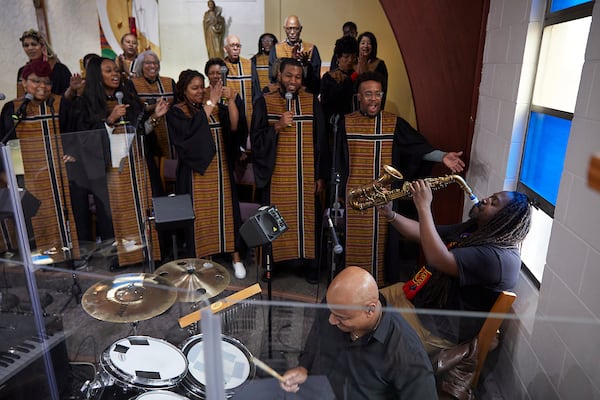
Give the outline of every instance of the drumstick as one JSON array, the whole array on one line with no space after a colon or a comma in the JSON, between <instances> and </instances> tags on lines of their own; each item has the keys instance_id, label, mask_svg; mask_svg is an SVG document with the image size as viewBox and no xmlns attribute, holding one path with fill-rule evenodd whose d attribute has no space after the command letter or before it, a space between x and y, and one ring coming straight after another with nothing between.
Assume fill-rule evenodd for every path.
<instances>
[{"instance_id":1,"label":"drumstick","mask_svg":"<svg viewBox=\"0 0 600 400\"><path fill-rule=\"evenodd\" d=\"M285 379L278 373L269 366L262 361L257 358L253 356L252 355L252 360L256 366L273 377L279 380L280 382L285 383Z\"/></svg>"},{"instance_id":2,"label":"drumstick","mask_svg":"<svg viewBox=\"0 0 600 400\"><path fill-rule=\"evenodd\" d=\"M213 314L223 310L262 291L261 286L257 283L253 285L237 292L225 298L210 305L210 308ZM184 328L189 325L200 320L201 318L201 310L197 310L178 319L180 328Z\"/></svg>"}]
</instances>

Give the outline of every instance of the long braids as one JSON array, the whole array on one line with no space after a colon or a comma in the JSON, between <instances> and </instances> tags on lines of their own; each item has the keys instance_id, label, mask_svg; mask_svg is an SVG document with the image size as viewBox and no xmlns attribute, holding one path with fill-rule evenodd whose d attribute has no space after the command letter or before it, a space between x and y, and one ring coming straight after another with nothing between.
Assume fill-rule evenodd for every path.
<instances>
[{"instance_id":1,"label":"long braids","mask_svg":"<svg viewBox=\"0 0 600 400\"><path fill-rule=\"evenodd\" d=\"M513 191L511 200L507 205L497 212L491 220L486 224L478 229L470 235L460 240L457 247L476 246L486 244L492 244L501 247L508 248L518 246L524 239L530 229L531 221L531 208L528 197L524 194L519 192Z\"/></svg>"}]
</instances>

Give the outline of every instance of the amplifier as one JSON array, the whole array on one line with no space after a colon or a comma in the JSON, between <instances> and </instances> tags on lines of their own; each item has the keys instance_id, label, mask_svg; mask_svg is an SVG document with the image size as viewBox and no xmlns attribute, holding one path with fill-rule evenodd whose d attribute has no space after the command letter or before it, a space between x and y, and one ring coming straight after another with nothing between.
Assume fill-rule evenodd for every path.
<instances>
[{"instance_id":1,"label":"amplifier","mask_svg":"<svg viewBox=\"0 0 600 400\"><path fill-rule=\"evenodd\" d=\"M249 218L240 228L240 234L248 246L251 247L261 246L271 242L288 229L288 227L283 218L275 206L264 206L259 208L258 213Z\"/></svg>"}]
</instances>

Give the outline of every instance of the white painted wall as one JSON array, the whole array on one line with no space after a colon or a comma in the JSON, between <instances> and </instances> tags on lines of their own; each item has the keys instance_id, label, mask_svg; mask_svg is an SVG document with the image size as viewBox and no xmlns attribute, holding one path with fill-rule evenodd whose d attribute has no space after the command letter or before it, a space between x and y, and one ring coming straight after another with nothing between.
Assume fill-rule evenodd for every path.
<instances>
[{"instance_id":1,"label":"white painted wall","mask_svg":"<svg viewBox=\"0 0 600 400\"><path fill-rule=\"evenodd\" d=\"M523 277L516 290L518 297L514 307L518 319L509 322L503 346L494 372L505 398L556 399L581 399L600 398L600 370L597 366L600 352L595 340L600 336L600 291L597 286L600 281L600 194L586 187L587 170L591 155L600 150L600 7L595 6L592 25L557 204L545 271L539 291ZM531 90L531 77L534 70L545 4L544 0L491 0L484 57L484 62L470 171L467 178L477 193L490 193L502 189L515 189Z\"/></svg>"}]
</instances>

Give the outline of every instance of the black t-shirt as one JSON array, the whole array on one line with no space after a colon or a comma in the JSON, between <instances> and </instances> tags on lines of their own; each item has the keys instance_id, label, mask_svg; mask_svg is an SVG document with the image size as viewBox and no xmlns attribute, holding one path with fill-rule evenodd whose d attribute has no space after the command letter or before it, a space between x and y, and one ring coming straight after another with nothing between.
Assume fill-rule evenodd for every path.
<instances>
[{"instance_id":1,"label":"black t-shirt","mask_svg":"<svg viewBox=\"0 0 600 400\"><path fill-rule=\"evenodd\" d=\"M459 247L451 249L457 262L459 277L450 279L447 301L443 309L450 310L488 312L494 304L499 292L512 289L517 283L521 264L520 254L517 248L504 248L493 245L482 245L470 247ZM421 314L419 318L425 327L435 335L449 340L455 343L460 343L473 338L480 330L485 318ZM445 242L455 240L470 224L464 223L438 227L438 231ZM424 302L433 288L426 284L412 302L418 308L432 308Z\"/></svg>"}]
</instances>

